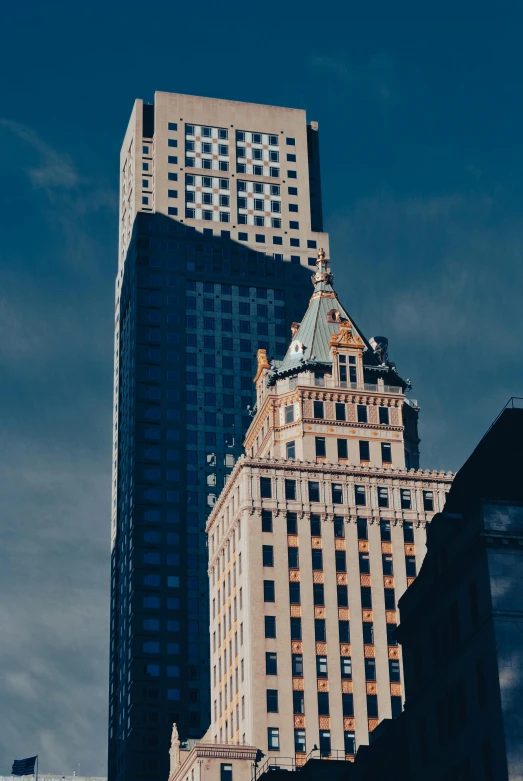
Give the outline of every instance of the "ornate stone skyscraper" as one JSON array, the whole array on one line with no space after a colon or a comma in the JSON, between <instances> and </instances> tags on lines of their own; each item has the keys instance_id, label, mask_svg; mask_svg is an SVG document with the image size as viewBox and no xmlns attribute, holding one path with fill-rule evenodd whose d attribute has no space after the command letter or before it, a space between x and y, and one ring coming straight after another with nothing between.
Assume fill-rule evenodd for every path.
<instances>
[{"instance_id":1,"label":"ornate stone skyscraper","mask_svg":"<svg viewBox=\"0 0 523 781\"><path fill-rule=\"evenodd\" d=\"M418 470L417 404L405 395L409 387L388 359L385 338L367 340L338 299L325 253L320 249L313 279L314 292L302 321L292 325L292 340L282 361L269 362L265 350L259 350L256 378L257 409L245 439L245 456L239 460L218 499L207 524L209 549L212 721L205 742L251 745L282 765L284 756L299 765L315 745L323 755L353 756L358 745L366 742L379 720L401 712L403 694L400 652L395 637L398 599L415 577L425 553L425 528L435 511L442 510L451 479L450 474Z\"/></svg>"}]
</instances>

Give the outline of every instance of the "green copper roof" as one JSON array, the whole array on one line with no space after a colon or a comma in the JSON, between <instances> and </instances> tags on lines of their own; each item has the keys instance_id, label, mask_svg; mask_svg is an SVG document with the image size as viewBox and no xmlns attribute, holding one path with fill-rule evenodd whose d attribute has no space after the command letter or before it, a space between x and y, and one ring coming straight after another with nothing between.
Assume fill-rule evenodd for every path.
<instances>
[{"instance_id":1,"label":"green copper roof","mask_svg":"<svg viewBox=\"0 0 523 781\"><path fill-rule=\"evenodd\" d=\"M324 253L321 249L318 254L317 271L311 276L315 289L308 308L283 360L275 364L275 374L281 375L291 373L315 364L332 364L332 356L329 344L332 335L339 332L339 318L350 320L355 332L360 336L365 346L365 361L373 365L379 364L370 345L340 302L332 286L333 277ZM328 314L334 310L337 314L335 319Z\"/></svg>"}]
</instances>

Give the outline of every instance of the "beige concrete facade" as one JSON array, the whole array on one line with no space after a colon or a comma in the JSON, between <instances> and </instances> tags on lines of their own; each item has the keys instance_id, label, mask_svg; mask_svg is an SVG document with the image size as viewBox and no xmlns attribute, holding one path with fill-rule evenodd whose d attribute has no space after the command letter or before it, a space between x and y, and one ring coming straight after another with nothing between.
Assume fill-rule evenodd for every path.
<instances>
[{"instance_id":1,"label":"beige concrete facade","mask_svg":"<svg viewBox=\"0 0 523 781\"><path fill-rule=\"evenodd\" d=\"M315 239L328 248L328 234L313 232L311 225L311 193L309 187L309 162L306 114L304 110L156 91L154 99L154 137L149 135L144 127L144 102L136 99L121 149L120 160L120 218L119 263L122 268L131 237L134 218L138 211L153 212L170 216L169 207L178 209L177 219L201 229L206 228L240 230L248 233L247 244L270 253L277 251L290 252L288 243L280 251L271 238L284 233L301 238L300 247L292 249L292 253L302 256L303 265L307 264L307 238ZM261 228L251 224L239 224L237 217L238 180L281 185L281 217L287 216L289 203L297 204L300 226L298 230L289 230L287 223L279 229L267 224ZM184 174L208 175L229 180L230 205L224 209L229 211L230 221L226 223L185 217ZM196 164L190 168L185 165L186 142L191 141L199 149L205 137L186 133L187 125L227 131L227 138L209 137L210 142L222 140L229 153L224 155L209 153L213 166L223 162L223 168L203 169L199 163L207 156L204 152L194 151ZM249 167L256 163L249 155L238 159L247 160L245 172L239 171L237 165L238 144L235 131L277 136L279 142L275 145L260 143L261 163L265 163L262 175L253 174ZM270 176L266 159L271 150L280 153L272 168L279 168L279 176ZM266 243L261 245L255 239L256 233L265 233ZM288 186L299 185L296 197L288 194ZM247 151L255 152L253 142L245 141ZM310 130L317 133L318 125L312 121ZM178 191L177 197L169 197L169 189ZM290 146L285 142L289 137L296 142ZM295 161L287 161L288 154L295 156ZM169 158L177 158L177 163L169 162ZM177 179L170 179L169 175L177 174ZM288 171L296 172L291 179Z\"/></svg>"},{"instance_id":2,"label":"beige concrete facade","mask_svg":"<svg viewBox=\"0 0 523 781\"><path fill-rule=\"evenodd\" d=\"M245 438L246 455L236 465L207 523L209 547L212 721L208 736L217 743L250 744L276 759L293 757L299 766L315 744L323 754L352 758L358 745L365 744L379 720L390 717L403 699L400 651L390 631L397 623L396 603L418 571L425 553L425 528L434 513L442 510L451 481L450 473L405 469L404 422L418 406L407 401L403 380L391 385L395 370L391 364L374 361L366 341L347 318L335 318L329 310L328 344L315 343L315 356L287 369L293 349L307 354L307 345L299 341L307 332L313 340L323 327L325 314L321 307L310 323L318 298L328 299L326 306L341 307L330 285L332 276L320 251L311 304L281 366L270 366L262 350L256 379L259 409ZM343 378L341 366L354 365L352 381ZM369 382L369 371L376 371L376 382ZM285 444L294 442L291 458ZM325 356L318 372L318 354Z\"/></svg>"}]
</instances>

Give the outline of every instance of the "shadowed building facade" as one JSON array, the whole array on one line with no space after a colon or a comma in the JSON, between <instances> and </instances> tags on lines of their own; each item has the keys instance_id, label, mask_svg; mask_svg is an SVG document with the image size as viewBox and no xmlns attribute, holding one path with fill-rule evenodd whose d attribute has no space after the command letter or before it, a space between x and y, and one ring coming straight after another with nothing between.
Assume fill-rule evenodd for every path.
<instances>
[{"instance_id":1,"label":"shadowed building facade","mask_svg":"<svg viewBox=\"0 0 523 781\"><path fill-rule=\"evenodd\" d=\"M417 781L447 778L463 781L520 781L523 777L523 620L522 597L523 575L523 463L520 444L523 433L523 409L511 403L501 414L456 475L443 512L436 516L429 529L426 557L418 580L400 601L401 623L397 634L403 647L406 691L406 708L403 718L408 760L405 777Z\"/></svg>"},{"instance_id":2,"label":"shadowed building facade","mask_svg":"<svg viewBox=\"0 0 523 781\"><path fill-rule=\"evenodd\" d=\"M119 264L116 282L109 737L109 780L114 781L165 778L168 771L167 751L173 722L177 722L182 740L200 738L210 722L208 591L205 522L242 449L243 438L251 420L246 406L253 404L252 368L257 348L264 345L271 355L283 356L291 323L301 315L309 295L309 265L315 263L317 246L327 246L328 238L322 231L317 124L307 125L304 111L157 92L153 104L135 103L121 151Z\"/></svg>"}]
</instances>

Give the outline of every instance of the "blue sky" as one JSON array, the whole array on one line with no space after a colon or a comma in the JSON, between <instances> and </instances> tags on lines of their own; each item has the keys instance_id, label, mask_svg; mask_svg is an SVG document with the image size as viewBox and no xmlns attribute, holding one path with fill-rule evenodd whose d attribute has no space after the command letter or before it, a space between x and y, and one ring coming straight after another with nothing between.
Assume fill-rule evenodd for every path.
<instances>
[{"instance_id":1,"label":"blue sky","mask_svg":"<svg viewBox=\"0 0 523 781\"><path fill-rule=\"evenodd\" d=\"M116 264L118 159L120 142L135 97L152 100L155 89L306 108L309 118L319 121L325 218L338 293L367 335L386 334L401 375L410 377L421 408L422 466L456 470L509 397L523 394L521 289L523 206L521 5L516 2L402 3L292 2L274 7L229 3L46 2L10 6L0 30L0 59L4 77L0 115L0 161L2 165L0 256L0 442L0 513L3 543L0 547L0 670L0 772L7 772L13 757L40 751L42 772L105 773L113 315L113 287Z\"/></svg>"}]
</instances>

